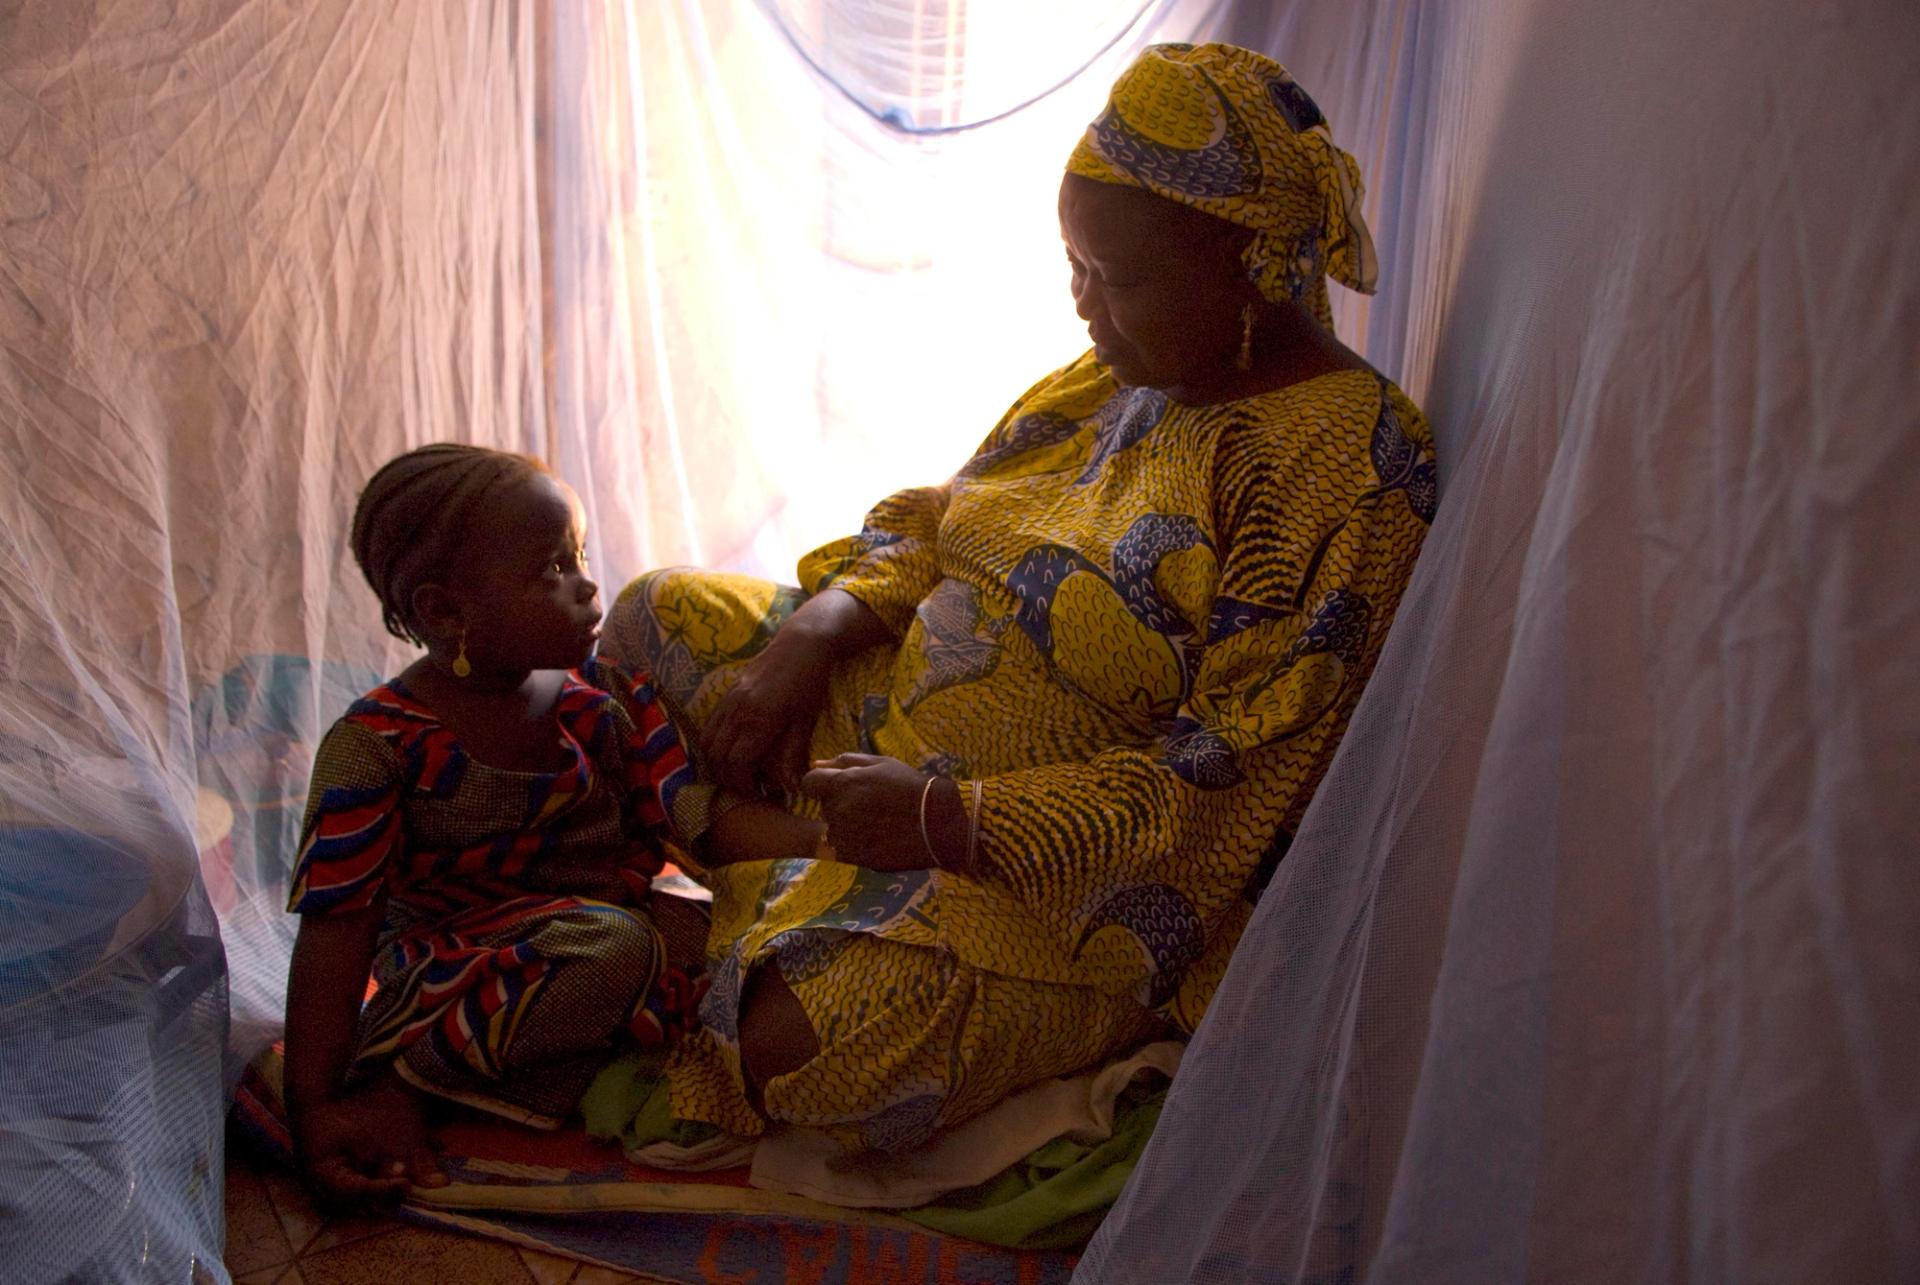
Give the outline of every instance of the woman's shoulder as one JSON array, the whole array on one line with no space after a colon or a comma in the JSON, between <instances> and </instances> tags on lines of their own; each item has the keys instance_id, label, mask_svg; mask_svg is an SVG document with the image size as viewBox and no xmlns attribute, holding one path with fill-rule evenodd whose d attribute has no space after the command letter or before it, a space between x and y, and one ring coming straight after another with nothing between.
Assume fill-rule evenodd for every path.
<instances>
[{"instance_id":1,"label":"woman's shoulder","mask_svg":"<svg viewBox=\"0 0 1920 1285\"><path fill-rule=\"evenodd\" d=\"M1090 349L1076 359L1050 372L1027 389L1010 407L1004 423L1043 412L1054 412L1076 418L1091 413L1121 389L1107 367L1097 361Z\"/></svg>"},{"instance_id":2,"label":"woman's shoulder","mask_svg":"<svg viewBox=\"0 0 1920 1285\"><path fill-rule=\"evenodd\" d=\"M1221 404L1217 409L1233 411L1248 419L1284 419L1305 414L1363 416L1369 408L1377 408L1384 391L1393 388L1392 382L1371 367L1361 365L1333 369Z\"/></svg>"},{"instance_id":3,"label":"woman's shoulder","mask_svg":"<svg viewBox=\"0 0 1920 1285\"><path fill-rule=\"evenodd\" d=\"M1426 419L1414 402L1390 380L1370 368L1340 370L1211 409L1222 417L1212 460L1212 483L1216 507L1224 513L1292 512L1302 495L1311 495L1316 505L1352 503L1370 490L1411 477L1419 482L1418 495L1429 495L1435 454Z\"/></svg>"},{"instance_id":4,"label":"woman's shoulder","mask_svg":"<svg viewBox=\"0 0 1920 1285\"><path fill-rule=\"evenodd\" d=\"M1223 421L1224 443L1240 450L1287 452L1365 450L1385 422L1420 445L1430 445L1431 438L1423 412L1394 382L1368 366L1338 370L1206 409Z\"/></svg>"}]
</instances>

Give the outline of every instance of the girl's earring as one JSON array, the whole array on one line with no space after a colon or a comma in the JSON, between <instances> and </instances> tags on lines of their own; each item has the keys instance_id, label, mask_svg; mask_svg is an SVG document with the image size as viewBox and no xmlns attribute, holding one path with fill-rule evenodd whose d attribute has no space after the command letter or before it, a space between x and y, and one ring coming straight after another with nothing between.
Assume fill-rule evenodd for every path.
<instances>
[{"instance_id":1,"label":"girl's earring","mask_svg":"<svg viewBox=\"0 0 1920 1285\"><path fill-rule=\"evenodd\" d=\"M466 655L466 631L463 626L458 652L450 667L453 674L458 678L464 679L470 676L472 672L472 666Z\"/></svg>"},{"instance_id":2,"label":"girl's earring","mask_svg":"<svg viewBox=\"0 0 1920 1285\"><path fill-rule=\"evenodd\" d=\"M1248 302L1243 307L1241 316L1242 322L1242 337L1235 364L1238 370L1245 371L1250 370L1255 311L1253 302Z\"/></svg>"}]
</instances>

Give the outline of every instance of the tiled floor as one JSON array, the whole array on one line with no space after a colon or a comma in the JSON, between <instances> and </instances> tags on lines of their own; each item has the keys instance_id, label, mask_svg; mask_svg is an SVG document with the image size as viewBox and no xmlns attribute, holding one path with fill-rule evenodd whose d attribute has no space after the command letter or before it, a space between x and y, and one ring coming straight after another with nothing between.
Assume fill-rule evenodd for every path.
<instances>
[{"instance_id":1,"label":"tiled floor","mask_svg":"<svg viewBox=\"0 0 1920 1285\"><path fill-rule=\"evenodd\" d=\"M614 1285L619 1282L653 1282L656 1278L628 1274L482 1239L414 1226L383 1215L326 1216L318 1211L293 1176L261 1165L243 1146L229 1145L227 1156L225 1264L238 1285L385 1285L450 1282L460 1285Z\"/></svg>"}]
</instances>

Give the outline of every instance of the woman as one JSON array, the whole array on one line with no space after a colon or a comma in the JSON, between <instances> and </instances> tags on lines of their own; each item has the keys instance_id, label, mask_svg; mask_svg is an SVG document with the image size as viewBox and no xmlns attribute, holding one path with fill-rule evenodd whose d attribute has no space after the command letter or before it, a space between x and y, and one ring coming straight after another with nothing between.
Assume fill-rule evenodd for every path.
<instances>
[{"instance_id":1,"label":"woman","mask_svg":"<svg viewBox=\"0 0 1920 1285\"><path fill-rule=\"evenodd\" d=\"M1026 392L951 482L895 495L874 508L860 534L813 552L799 566L804 593L733 576L662 571L630 585L609 620L608 648L645 664L702 735L702 770L742 797L776 788L825 819L833 860L756 861L707 870L716 900L704 1029L681 1047L672 1066L674 1113L752 1135L769 1119L838 1129L878 1149L908 1146L1031 1083L1095 1064L1160 1031L1193 1029L1331 754L1380 647L1434 507L1433 446L1418 408L1332 335L1324 276L1370 291L1374 269L1353 160L1335 147L1317 107L1277 63L1242 48L1165 45L1144 52L1070 158L1058 205L1074 296L1095 348Z\"/></svg>"}]
</instances>

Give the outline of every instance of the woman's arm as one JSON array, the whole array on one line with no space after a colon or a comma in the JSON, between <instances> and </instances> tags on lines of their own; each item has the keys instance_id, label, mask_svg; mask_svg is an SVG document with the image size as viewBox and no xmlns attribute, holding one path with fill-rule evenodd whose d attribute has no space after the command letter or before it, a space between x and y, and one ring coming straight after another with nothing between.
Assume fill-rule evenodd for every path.
<instances>
[{"instance_id":1,"label":"woman's arm","mask_svg":"<svg viewBox=\"0 0 1920 1285\"><path fill-rule=\"evenodd\" d=\"M873 506L858 533L829 543L802 556L797 569L800 585L811 597L780 626L766 649L744 666L740 677L708 717L702 738L704 771L736 792L753 796L770 784L792 795L809 769L810 734L826 699L828 677L834 665L875 646L903 638L921 604L942 582L939 535L952 495L952 481L940 485L901 490ZM1025 391L988 434L962 473L1007 444L1031 398L1061 375L1057 370Z\"/></svg>"},{"instance_id":2,"label":"woman's arm","mask_svg":"<svg viewBox=\"0 0 1920 1285\"><path fill-rule=\"evenodd\" d=\"M819 800L826 822L823 836L837 859L881 871L938 868L954 874L974 874L971 864L974 830L969 784L922 771L898 759L848 752L814 765L803 779L803 790Z\"/></svg>"},{"instance_id":3,"label":"woman's arm","mask_svg":"<svg viewBox=\"0 0 1920 1285\"><path fill-rule=\"evenodd\" d=\"M893 638L893 632L874 610L852 593L838 588L827 588L807 599L780 628L768 646L767 652L796 654L821 655L831 662L848 659Z\"/></svg>"}]
</instances>

